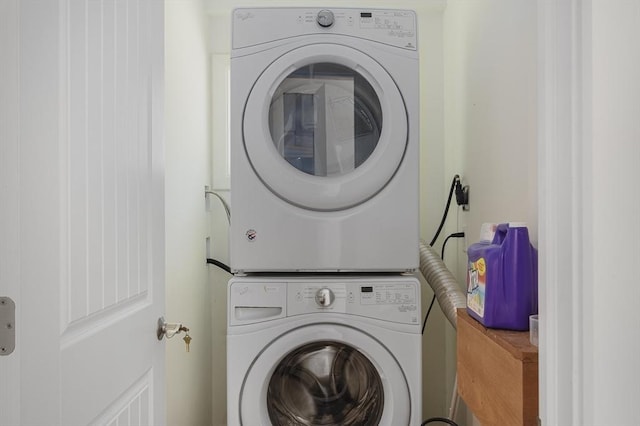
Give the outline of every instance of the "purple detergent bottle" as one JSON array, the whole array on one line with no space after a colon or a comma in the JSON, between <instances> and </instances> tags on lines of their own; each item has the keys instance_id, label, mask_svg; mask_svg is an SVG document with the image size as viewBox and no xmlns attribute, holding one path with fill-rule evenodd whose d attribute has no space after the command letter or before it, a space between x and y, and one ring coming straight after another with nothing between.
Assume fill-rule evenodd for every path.
<instances>
[{"instance_id":1,"label":"purple detergent bottle","mask_svg":"<svg viewBox=\"0 0 640 426\"><path fill-rule=\"evenodd\" d=\"M527 227L522 223L505 223L497 226L493 241L473 244L468 248L467 312L486 327L515 330L529 330L529 316L538 312L537 256L537 250L531 245Z\"/></svg>"}]
</instances>

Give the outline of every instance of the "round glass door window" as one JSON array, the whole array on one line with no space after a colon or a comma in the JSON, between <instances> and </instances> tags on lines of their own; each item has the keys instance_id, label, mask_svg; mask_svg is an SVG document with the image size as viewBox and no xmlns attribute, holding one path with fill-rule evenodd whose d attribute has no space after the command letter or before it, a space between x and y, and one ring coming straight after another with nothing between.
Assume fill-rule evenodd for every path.
<instances>
[{"instance_id":1,"label":"round glass door window","mask_svg":"<svg viewBox=\"0 0 640 426\"><path fill-rule=\"evenodd\" d=\"M293 71L280 83L272 97L269 109L269 125L271 137L278 153L289 163L299 170L313 176L338 176L348 174L365 162L375 149L380 137L383 125L381 104L374 89L365 78L353 69L343 65L327 62L310 64Z\"/></svg>"},{"instance_id":2,"label":"round glass door window","mask_svg":"<svg viewBox=\"0 0 640 426\"><path fill-rule=\"evenodd\" d=\"M409 138L408 117L404 101L398 87L387 71L374 59L361 51L339 44L318 43L300 47L285 53L269 65L259 76L252 88L246 101L242 121L243 142L249 163L266 188L286 202L298 207L318 211L335 211L354 207L376 196L391 180L402 163Z\"/></svg>"},{"instance_id":3,"label":"round glass door window","mask_svg":"<svg viewBox=\"0 0 640 426\"><path fill-rule=\"evenodd\" d=\"M267 397L268 414L273 425L279 426L290 425L377 425L382 417L384 405L384 396L383 385L377 370L367 357L356 349L346 344L333 341L321 341L307 344L288 354L278 365L269 382Z\"/></svg>"}]
</instances>

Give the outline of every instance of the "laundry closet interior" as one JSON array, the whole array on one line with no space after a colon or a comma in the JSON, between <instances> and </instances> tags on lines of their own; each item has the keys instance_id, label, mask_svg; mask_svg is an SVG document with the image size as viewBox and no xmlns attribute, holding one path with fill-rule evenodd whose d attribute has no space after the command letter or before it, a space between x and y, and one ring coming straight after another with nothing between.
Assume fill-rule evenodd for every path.
<instances>
[{"instance_id":1,"label":"laundry closet interior","mask_svg":"<svg viewBox=\"0 0 640 426\"><path fill-rule=\"evenodd\" d=\"M229 203L232 218L239 203L230 194L231 166L239 166L231 157L229 142L235 124L230 114L236 101L229 86L233 8L271 7L334 10L337 25L352 19L336 12L341 8L358 9L357 19L367 19L369 11L396 9L415 11L417 57L419 66L415 91L401 87L420 107L408 125L417 127L415 151L405 151L415 159L415 199L408 190L379 210L395 214L411 208L416 217L415 256L419 239L430 242L440 223L453 177L458 174L470 193L468 212L452 203L447 220L434 248L439 254L446 236L463 231L467 237L448 241L443 259L463 290L466 278L466 246L478 240L482 223L513 219L526 222L535 245L537 233L537 29L537 2L486 0L358 1L292 1L169 0L165 8L165 143L166 165L166 315L189 325L194 340L187 355L183 345L167 345L167 424L227 425L227 366L228 282L232 275L205 260L214 259L229 266L230 225L220 196ZM421 347L421 410L416 419L447 415L455 380L456 333L435 303L419 343ZM414 271L418 279L420 324L434 294L418 270ZM361 251L394 252L388 235L380 240L363 240ZM328 288L348 301L353 278L345 278L341 287L326 286L327 276L319 276L323 283L312 292ZM381 272L394 272L372 280L393 280L403 272L404 263L392 261ZM293 201L321 215L316 199L304 197ZM459 425L475 425L472 416L461 406L456 419ZM354 263L343 268L349 271L358 270L358 246L346 244ZM246 238L263 238L263 228L246 226ZM355 297L367 298L358 292L375 292L375 285L357 283ZM323 269L308 263L299 267L310 277ZM263 281L277 289L284 280L273 275ZM288 21L272 16L272 27L285 29ZM374 219L365 219L370 233L380 232ZM339 89L353 86L353 81L341 75ZM273 204L285 204L291 197L274 195ZM256 181L272 188L277 184L262 176ZM331 248L330 235L313 235ZM348 199L343 206L331 206L328 210L352 207ZM368 197L372 200L385 191L376 189ZM336 70L327 70L323 78L329 81ZM266 251L255 258L279 257ZM328 164L317 173L332 174ZM295 234L300 236L308 225L302 224ZM382 110L393 97L381 99ZM299 168L309 175L309 162ZM260 166L246 164L247 173ZM357 61L344 51L341 58ZM284 265L289 273L299 268ZM297 297L289 283L288 294ZM252 250L261 242L250 241ZM404 86L412 83L402 76ZM332 263L327 268L342 268ZM297 159L287 159L293 166Z\"/></svg>"}]
</instances>

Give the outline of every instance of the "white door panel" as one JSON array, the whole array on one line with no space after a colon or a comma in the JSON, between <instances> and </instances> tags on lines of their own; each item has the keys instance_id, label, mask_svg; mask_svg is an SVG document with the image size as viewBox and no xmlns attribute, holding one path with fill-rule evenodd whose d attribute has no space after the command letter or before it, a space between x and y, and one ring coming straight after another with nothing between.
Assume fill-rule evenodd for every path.
<instances>
[{"instance_id":1,"label":"white door panel","mask_svg":"<svg viewBox=\"0 0 640 426\"><path fill-rule=\"evenodd\" d=\"M0 4L0 73L0 235L0 297L10 297L16 304L16 315L20 315L19 272L19 228L18 187L19 183L18 166L19 145L18 140L18 53L18 0L2 0ZM19 389L16 385L19 381L20 366L19 349L17 349L9 356L0 356L0 424L14 425L19 423Z\"/></svg>"},{"instance_id":2,"label":"white door panel","mask_svg":"<svg viewBox=\"0 0 640 426\"><path fill-rule=\"evenodd\" d=\"M19 48L15 70L20 77L14 97L2 98L1 109L19 111L17 129L10 137L2 157L3 199L9 200L1 231L13 229L11 245L0 245L1 258L12 260L17 272L0 273L0 295L8 295L17 301L17 347L13 355L1 358L0 424L59 425L105 424L132 425L164 424L164 343L157 340L155 330L158 317L164 313L164 176L162 134L163 86L163 2L154 0L104 1L61 0L55 2L27 1L1 3L2 23L14 23L15 42L0 44L1 54ZM8 364L12 366L13 375L3 375ZM3 81L1 90L12 87Z\"/></svg>"}]
</instances>

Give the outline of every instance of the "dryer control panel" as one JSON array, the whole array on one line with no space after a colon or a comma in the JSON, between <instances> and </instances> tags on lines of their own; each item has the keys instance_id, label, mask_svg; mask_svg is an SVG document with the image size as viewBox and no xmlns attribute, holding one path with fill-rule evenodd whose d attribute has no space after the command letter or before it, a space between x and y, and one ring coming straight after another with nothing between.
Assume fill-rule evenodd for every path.
<instances>
[{"instance_id":1,"label":"dryer control panel","mask_svg":"<svg viewBox=\"0 0 640 426\"><path fill-rule=\"evenodd\" d=\"M335 8L329 9L307 8L240 8L234 10L232 16L232 48L237 49L302 36L327 34L334 35L343 35L373 41L408 50L417 50L417 28L415 11L409 10L373 9L357 9Z\"/></svg>"}]
</instances>

